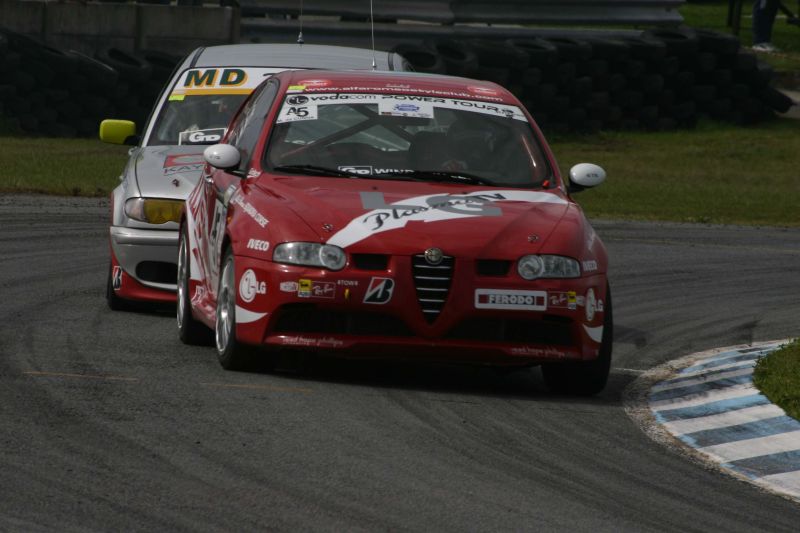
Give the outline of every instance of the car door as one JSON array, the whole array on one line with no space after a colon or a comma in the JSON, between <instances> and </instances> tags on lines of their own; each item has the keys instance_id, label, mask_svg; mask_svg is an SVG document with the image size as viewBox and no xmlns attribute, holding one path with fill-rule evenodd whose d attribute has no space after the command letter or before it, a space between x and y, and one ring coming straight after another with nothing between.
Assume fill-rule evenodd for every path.
<instances>
[{"instance_id":1,"label":"car door","mask_svg":"<svg viewBox=\"0 0 800 533\"><path fill-rule=\"evenodd\" d=\"M229 203L234 194L240 193L242 180L246 177L252 161L254 150L264 128L264 121L278 92L279 84L276 80L269 79L256 89L244 103L242 108L233 120L225 143L235 146L241 155L239 165L231 169L213 169L210 175L204 176L203 182L206 214L206 223L203 230L206 237L206 271L207 289L215 302L218 286Z\"/></svg>"}]
</instances>

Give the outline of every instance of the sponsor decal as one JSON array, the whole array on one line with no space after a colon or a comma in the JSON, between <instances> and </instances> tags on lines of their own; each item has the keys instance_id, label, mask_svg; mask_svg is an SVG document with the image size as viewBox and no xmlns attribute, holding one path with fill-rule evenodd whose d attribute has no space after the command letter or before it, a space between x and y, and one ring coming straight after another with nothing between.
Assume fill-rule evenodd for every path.
<instances>
[{"instance_id":1,"label":"sponsor decal","mask_svg":"<svg viewBox=\"0 0 800 533\"><path fill-rule=\"evenodd\" d=\"M310 297L333 299L336 293L336 284L333 282L328 282L316 281L308 279L300 279L297 284L297 291L298 297L305 298L312 298ZM287 289L289 286L287 283Z\"/></svg>"},{"instance_id":2,"label":"sponsor decal","mask_svg":"<svg viewBox=\"0 0 800 533\"><path fill-rule=\"evenodd\" d=\"M195 289L195 291L194 295L191 299L193 300L191 301L198 301L203 299L205 295L205 288L202 286L198 284Z\"/></svg>"},{"instance_id":3,"label":"sponsor decal","mask_svg":"<svg viewBox=\"0 0 800 533\"><path fill-rule=\"evenodd\" d=\"M270 243L267 241L255 239L250 238L246 248L258 251L263 251L265 252L269 250Z\"/></svg>"},{"instance_id":4,"label":"sponsor decal","mask_svg":"<svg viewBox=\"0 0 800 533\"><path fill-rule=\"evenodd\" d=\"M401 89L406 92L421 96L407 95L384 95L389 97L400 98L438 97L453 98L475 98L475 92L432 88L414 87L408 86ZM342 86L336 87L330 86L308 86L304 89L310 93L317 92L338 93L336 92L351 93L380 93L385 92L387 87L365 86ZM498 96L493 96L486 94L482 96L483 100L494 102L501 102L502 98Z\"/></svg>"},{"instance_id":5,"label":"sponsor decal","mask_svg":"<svg viewBox=\"0 0 800 533\"><path fill-rule=\"evenodd\" d=\"M359 284L359 282L355 280L340 280L342 279L336 281L337 285L348 287L357 287Z\"/></svg>"},{"instance_id":6,"label":"sponsor decal","mask_svg":"<svg viewBox=\"0 0 800 533\"><path fill-rule=\"evenodd\" d=\"M282 123L311 120L317 120L318 116L317 105L284 105L282 108L276 121L278 124Z\"/></svg>"},{"instance_id":7,"label":"sponsor decal","mask_svg":"<svg viewBox=\"0 0 800 533\"><path fill-rule=\"evenodd\" d=\"M253 205L243 200L241 192L239 192L231 198L231 203L240 206L246 214L252 218L260 227L264 228L270 222L264 216L259 213Z\"/></svg>"},{"instance_id":8,"label":"sponsor decal","mask_svg":"<svg viewBox=\"0 0 800 533\"><path fill-rule=\"evenodd\" d=\"M386 304L391 300L395 284L394 280L390 278L372 277L364 297L363 302L369 304Z\"/></svg>"},{"instance_id":9,"label":"sponsor decal","mask_svg":"<svg viewBox=\"0 0 800 533\"><path fill-rule=\"evenodd\" d=\"M184 72L170 95L169 100L183 100L184 96L199 95L232 94L249 94L265 79L277 72L284 70L279 68L235 68L231 67L225 68L214 67L210 68L200 68L190 69Z\"/></svg>"},{"instance_id":10,"label":"sponsor decal","mask_svg":"<svg viewBox=\"0 0 800 533\"><path fill-rule=\"evenodd\" d=\"M530 311L545 311L547 308L547 293L543 291L507 290L483 289L475 289L475 307L479 309L525 310Z\"/></svg>"},{"instance_id":11,"label":"sponsor decal","mask_svg":"<svg viewBox=\"0 0 800 533\"><path fill-rule=\"evenodd\" d=\"M169 175L186 172L196 172L201 171L205 163L202 152L198 154L169 155L165 157L163 175Z\"/></svg>"},{"instance_id":12,"label":"sponsor decal","mask_svg":"<svg viewBox=\"0 0 800 533\"><path fill-rule=\"evenodd\" d=\"M335 297L336 289L336 284L332 282L323 282L313 281L311 285L311 295L314 297L331 299Z\"/></svg>"},{"instance_id":13,"label":"sponsor decal","mask_svg":"<svg viewBox=\"0 0 800 533\"><path fill-rule=\"evenodd\" d=\"M587 261L582 261L582 266L584 271L587 272L592 272L597 270L597 262L594 260L585 260Z\"/></svg>"},{"instance_id":14,"label":"sponsor decal","mask_svg":"<svg viewBox=\"0 0 800 533\"><path fill-rule=\"evenodd\" d=\"M548 307L553 308L565 308L570 310L574 310L577 308L578 298L575 291L568 291L566 292L552 292L548 293Z\"/></svg>"},{"instance_id":15,"label":"sponsor decal","mask_svg":"<svg viewBox=\"0 0 800 533\"><path fill-rule=\"evenodd\" d=\"M293 293L298 292L299 288L298 282L289 281L285 281L280 283L279 287L282 292L286 292Z\"/></svg>"},{"instance_id":16,"label":"sponsor decal","mask_svg":"<svg viewBox=\"0 0 800 533\"><path fill-rule=\"evenodd\" d=\"M286 97L286 104L294 106L300 105L304 105L309 102L309 98L304 95L294 95Z\"/></svg>"},{"instance_id":17,"label":"sponsor decal","mask_svg":"<svg viewBox=\"0 0 800 533\"><path fill-rule=\"evenodd\" d=\"M397 174L413 173L414 169L402 169L392 168L374 167L370 165L338 165L338 170L351 173L357 175L364 175Z\"/></svg>"},{"instance_id":18,"label":"sponsor decal","mask_svg":"<svg viewBox=\"0 0 800 533\"><path fill-rule=\"evenodd\" d=\"M297 92L301 92L305 90L306 86L304 85L292 85L287 88L287 92L290 93Z\"/></svg>"},{"instance_id":19,"label":"sponsor decal","mask_svg":"<svg viewBox=\"0 0 800 533\"><path fill-rule=\"evenodd\" d=\"M343 101L366 103L378 103L379 114L386 115L407 116L434 119L434 108L451 109L469 111L482 114L511 118L524 122L528 122L524 114L517 106L484 101L478 101L470 99L446 98L431 96L376 94L353 92L331 92L333 89L323 88L327 93L319 94L306 94L309 101L301 107L310 109L314 108L314 118L316 118L316 105L334 104ZM309 115L302 113L289 113L287 109L299 109L299 105L289 104L287 99L280 113L278 122L288 122L296 120L312 120ZM466 98L475 98L475 93L453 93L452 95ZM367 88L371 91L382 90L384 88ZM315 87L307 87L307 92L313 92ZM444 95L451 95L445 91ZM431 94L441 94L435 92Z\"/></svg>"},{"instance_id":20,"label":"sponsor decal","mask_svg":"<svg viewBox=\"0 0 800 533\"><path fill-rule=\"evenodd\" d=\"M212 129L196 130L188 130L179 133L178 145L205 144L214 144L221 141L226 132L226 128L210 128Z\"/></svg>"},{"instance_id":21,"label":"sponsor decal","mask_svg":"<svg viewBox=\"0 0 800 533\"><path fill-rule=\"evenodd\" d=\"M244 302L249 303L253 301L257 294L266 294L267 290L266 282L259 282L254 271L252 269L248 269L243 274L240 280L239 287L239 292L240 296Z\"/></svg>"},{"instance_id":22,"label":"sponsor decal","mask_svg":"<svg viewBox=\"0 0 800 533\"><path fill-rule=\"evenodd\" d=\"M298 297L307 298L311 296L312 288L312 280L308 279L300 279L298 283Z\"/></svg>"},{"instance_id":23,"label":"sponsor decal","mask_svg":"<svg viewBox=\"0 0 800 533\"><path fill-rule=\"evenodd\" d=\"M248 171L247 176L247 178L255 178L260 177L261 173L259 170L252 168Z\"/></svg>"},{"instance_id":24,"label":"sponsor decal","mask_svg":"<svg viewBox=\"0 0 800 533\"><path fill-rule=\"evenodd\" d=\"M508 201L535 203L566 204L565 200L550 192L495 189L460 195L444 195L440 194L414 197L405 199L392 204L387 204L381 192L362 192L361 196L363 208L371 210L352 221L329 239L328 244L336 245L344 248L381 232L404 228L409 221L420 221L428 223L471 217L502 216L501 202Z\"/></svg>"},{"instance_id":25,"label":"sponsor decal","mask_svg":"<svg viewBox=\"0 0 800 533\"><path fill-rule=\"evenodd\" d=\"M280 339L284 345L297 346L314 347L325 348L323 347L337 348L342 346L345 344L342 340L332 337L327 337L317 338L301 336L285 336Z\"/></svg>"},{"instance_id":26,"label":"sponsor decal","mask_svg":"<svg viewBox=\"0 0 800 533\"><path fill-rule=\"evenodd\" d=\"M118 291L121 289L122 281L122 270L120 266L114 266L112 273L112 287L114 291Z\"/></svg>"},{"instance_id":27,"label":"sponsor decal","mask_svg":"<svg viewBox=\"0 0 800 533\"><path fill-rule=\"evenodd\" d=\"M597 310L597 301L593 289L589 288L586 294L586 301L585 310L586 319L589 323L594 319L595 313Z\"/></svg>"},{"instance_id":28,"label":"sponsor decal","mask_svg":"<svg viewBox=\"0 0 800 533\"><path fill-rule=\"evenodd\" d=\"M497 96L498 92L494 89L486 87L474 86L467 86L467 90L473 93L483 96Z\"/></svg>"},{"instance_id":29,"label":"sponsor decal","mask_svg":"<svg viewBox=\"0 0 800 533\"><path fill-rule=\"evenodd\" d=\"M514 355L518 355L540 357L562 359L567 357L567 353L559 349L551 347L544 348L528 346L522 346L520 347L512 347L510 352Z\"/></svg>"},{"instance_id":30,"label":"sponsor decal","mask_svg":"<svg viewBox=\"0 0 800 533\"><path fill-rule=\"evenodd\" d=\"M411 117L433 119L434 115L433 102L398 102L390 100L386 100L380 99L378 109L380 115Z\"/></svg>"},{"instance_id":31,"label":"sponsor decal","mask_svg":"<svg viewBox=\"0 0 800 533\"><path fill-rule=\"evenodd\" d=\"M310 79L308 80L303 80L297 83L303 85L307 88L305 89L325 87L331 84L330 80L322 79Z\"/></svg>"}]
</instances>

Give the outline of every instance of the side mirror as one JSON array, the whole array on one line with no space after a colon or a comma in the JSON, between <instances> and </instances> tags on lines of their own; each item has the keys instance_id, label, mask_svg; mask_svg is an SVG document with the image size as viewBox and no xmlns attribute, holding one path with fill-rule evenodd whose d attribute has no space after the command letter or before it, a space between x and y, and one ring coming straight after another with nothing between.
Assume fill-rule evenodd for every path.
<instances>
[{"instance_id":1,"label":"side mirror","mask_svg":"<svg viewBox=\"0 0 800 533\"><path fill-rule=\"evenodd\" d=\"M206 148L203 153L205 161L215 168L224 170L228 170L238 166L240 162L241 158L239 150L235 147L229 144L215 144Z\"/></svg>"},{"instance_id":2,"label":"side mirror","mask_svg":"<svg viewBox=\"0 0 800 533\"><path fill-rule=\"evenodd\" d=\"M133 145L137 144L139 139L136 134L136 126L134 122L127 120L106 119L101 122L99 132L99 137L101 141L112 144L127 145Z\"/></svg>"},{"instance_id":3,"label":"side mirror","mask_svg":"<svg viewBox=\"0 0 800 533\"><path fill-rule=\"evenodd\" d=\"M605 181L606 177L606 173L602 167L589 163L580 163L571 168L569 174L570 179L569 192L579 192L587 188L595 187Z\"/></svg>"}]
</instances>

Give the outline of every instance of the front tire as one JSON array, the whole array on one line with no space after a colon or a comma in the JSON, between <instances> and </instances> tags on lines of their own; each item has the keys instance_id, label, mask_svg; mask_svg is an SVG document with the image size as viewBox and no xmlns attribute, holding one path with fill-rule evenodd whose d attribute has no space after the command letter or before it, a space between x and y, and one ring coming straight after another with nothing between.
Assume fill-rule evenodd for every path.
<instances>
[{"instance_id":1,"label":"front tire","mask_svg":"<svg viewBox=\"0 0 800 533\"><path fill-rule=\"evenodd\" d=\"M222 265L217 298L216 313L215 342L218 358L221 366L227 370L243 370L249 366L251 359L251 347L239 344L236 338L236 290L234 260L233 252L229 247L225 252Z\"/></svg>"},{"instance_id":2,"label":"front tire","mask_svg":"<svg viewBox=\"0 0 800 533\"><path fill-rule=\"evenodd\" d=\"M613 340L613 320L612 303L610 287L607 286L603 326L603 333L599 356L593 361L582 362L542 364L542 370L543 378L549 390L556 393L586 396L597 394L605 388L610 371Z\"/></svg>"},{"instance_id":3,"label":"front tire","mask_svg":"<svg viewBox=\"0 0 800 533\"><path fill-rule=\"evenodd\" d=\"M209 345L211 341L211 330L192 317L191 300L189 292L190 266L188 251L188 233L184 226L180 235L178 261L177 296L177 322L180 340L185 344L194 345Z\"/></svg>"}]
</instances>

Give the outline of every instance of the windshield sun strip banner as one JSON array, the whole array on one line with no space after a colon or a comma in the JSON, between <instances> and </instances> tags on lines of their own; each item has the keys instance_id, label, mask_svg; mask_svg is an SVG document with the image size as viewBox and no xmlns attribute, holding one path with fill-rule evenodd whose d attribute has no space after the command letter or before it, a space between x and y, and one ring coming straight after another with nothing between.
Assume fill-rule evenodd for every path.
<instances>
[{"instance_id":1,"label":"windshield sun strip banner","mask_svg":"<svg viewBox=\"0 0 800 533\"><path fill-rule=\"evenodd\" d=\"M262 82L273 74L290 69L276 68L244 67L205 67L186 70L181 76L169 96L238 94L249 94Z\"/></svg>"},{"instance_id":2,"label":"windshield sun strip banner","mask_svg":"<svg viewBox=\"0 0 800 533\"><path fill-rule=\"evenodd\" d=\"M287 94L276 123L292 122L302 120L317 120L317 106L346 103L367 104L377 104L381 115L408 116L432 119L435 108L461 110L495 116L506 117L527 123L527 118L517 106L484 101L409 95L348 93L328 93L326 94Z\"/></svg>"}]
</instances>

